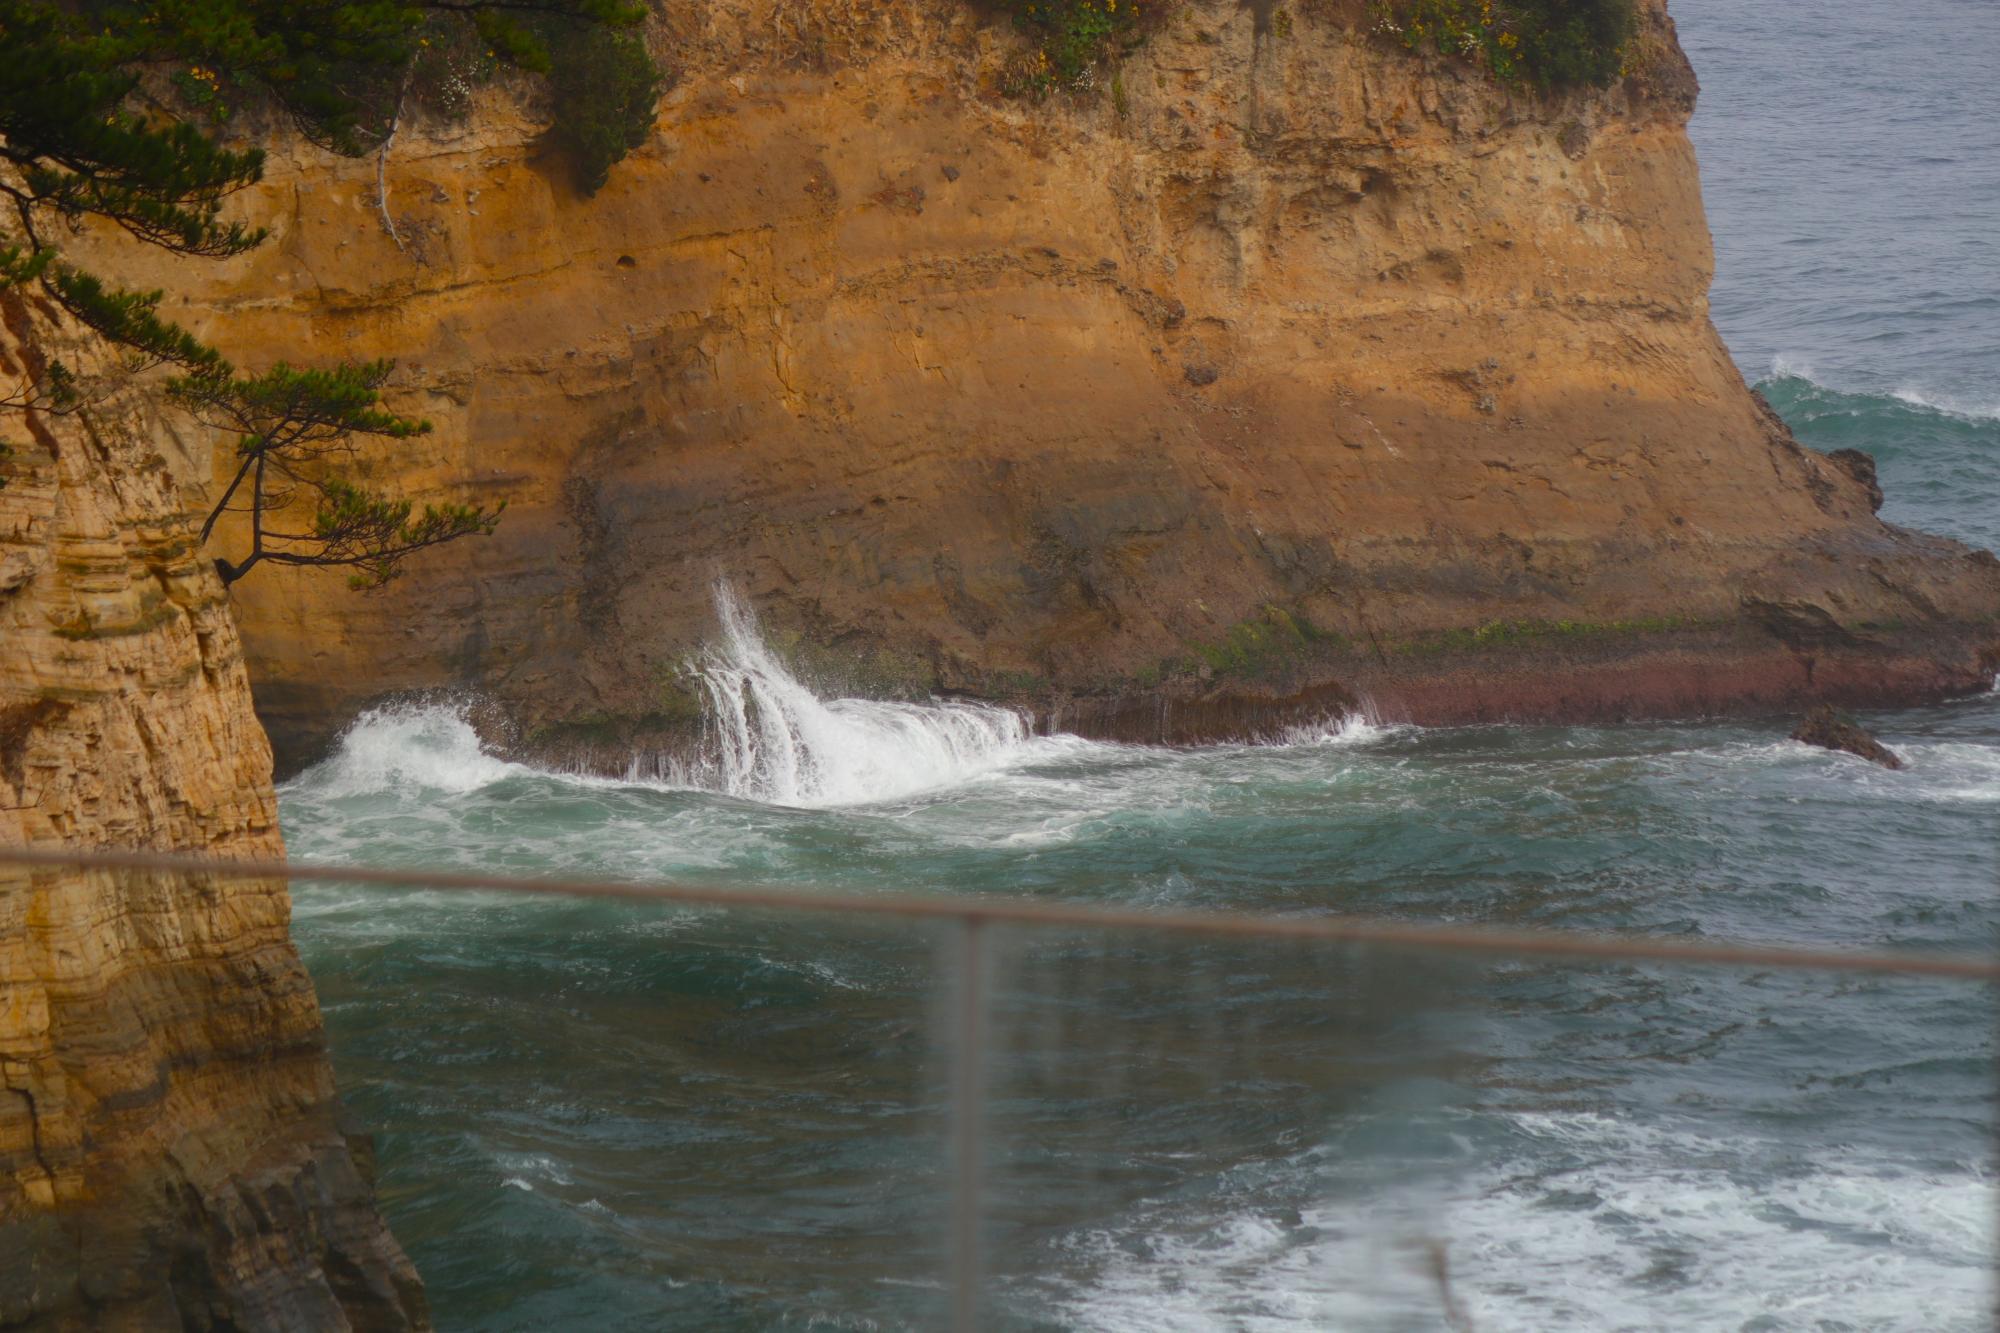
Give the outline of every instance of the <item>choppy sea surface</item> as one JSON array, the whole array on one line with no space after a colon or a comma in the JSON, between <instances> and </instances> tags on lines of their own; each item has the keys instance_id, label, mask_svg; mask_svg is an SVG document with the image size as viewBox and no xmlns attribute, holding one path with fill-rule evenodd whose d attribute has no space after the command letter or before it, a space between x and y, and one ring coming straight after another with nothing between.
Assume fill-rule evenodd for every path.
<instances>
[{"instance_id":1,"label":"choppy sea surface","mask_svg":"<svg viewBox=\"0 0 2000 1333\"><path fill-rule=\"evenodd\" d=\"M986 1326L1026 1330L1966 1329L1991 1327L1995 1305L1994 995L1967 983L1649 966L1423 959L1353 950L997 931L988 942ZM1410 729L1350 722L1264 746L1168 750L1038 736L997 710L828 699L788 674L725 594L703 678L718 740L708 764L617 782L545 773L490 757L451 707L377 711L281 796L295 857L893 895L1009 893L1066 902L1389 916L1839 948L1992 949L2000 939L2000 694L1865 718L1911 765L1899 774L1787 742L1788 718L1577 728ZM321 990L342 1090L379 1141L384 1204L448 1329L934 1329L943 1327L953 938L880 921L300 886L294 928ZM1719 256L1714 312L1741 365L1810 445L1867 448L1880 459L1889 518L1990 545L2000 539L2000 31L2000 7L1980 0L1916 0L1899 6L1676 0L1674 12L1705 89L1694 129Z\"/></svg>"}]
</instances>

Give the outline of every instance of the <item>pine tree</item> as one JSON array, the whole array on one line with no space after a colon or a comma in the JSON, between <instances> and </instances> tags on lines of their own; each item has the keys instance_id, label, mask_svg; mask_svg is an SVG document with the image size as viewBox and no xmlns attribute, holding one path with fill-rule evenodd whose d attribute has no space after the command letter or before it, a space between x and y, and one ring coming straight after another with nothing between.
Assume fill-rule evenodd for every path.
<instances>
[{"instance_id":1,"label":"pine tree","mask_svg":"<svg viewBox=\"0 0 2000 1333\"><path fill-rule=\"evenodd\" d=\"M396 575L405 556L459 537L492 531L500 511L472 505L427 506L369 493L336 471L356 435L394 441L426 432L429 424L382 410L378 393L393 367L388 361L243 375L216 349L159 313L164 293L119 290L63 262L58 237L88 217L109 221L140 241L188 257L227 257L256 247L265 233L221 216L228 197L262 178L263 151L228 146L221 137L235 110L258 102L278 107L310 140L342 154L365 154L391 134L415 63L433 35L462 28L498 61L549 78L557 116L552 136L588 194L650 128L661 77L634 32L648 11L634 0L0 0L0 288L33 286L98 335L123 349L135 371L167 367L166 394L199 420L237 434L237 469L201 528L206 543L224 512L248 513L251 549L240 561L215 561L226 584L261 563L348 566L356 586L377 586ZM54 362L38 380L0 394L0 412L65 411L77 405L75 380ZM316 501L303 532L271 526L303 489Z\"/></svg>"}]
</instances>

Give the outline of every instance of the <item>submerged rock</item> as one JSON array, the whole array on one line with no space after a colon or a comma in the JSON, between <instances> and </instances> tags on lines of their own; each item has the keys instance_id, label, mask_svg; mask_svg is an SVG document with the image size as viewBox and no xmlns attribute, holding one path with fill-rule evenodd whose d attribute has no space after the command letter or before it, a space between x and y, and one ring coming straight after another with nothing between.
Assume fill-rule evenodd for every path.
<instances>
[{"instance_id":1,"label":"submerged rock","mask_svg":"<svg viewBox=\"0 0 2000 1333\"><path fill-rule=\"evenodd\" d=\"M1791 739L1827 749L1851 753L1892 770L1899 770L1905 767L1901 758L1881 743L1869 732L1829 705L1822 705L1809 712L1791 735Z\"/></svg>"}]
</instances>

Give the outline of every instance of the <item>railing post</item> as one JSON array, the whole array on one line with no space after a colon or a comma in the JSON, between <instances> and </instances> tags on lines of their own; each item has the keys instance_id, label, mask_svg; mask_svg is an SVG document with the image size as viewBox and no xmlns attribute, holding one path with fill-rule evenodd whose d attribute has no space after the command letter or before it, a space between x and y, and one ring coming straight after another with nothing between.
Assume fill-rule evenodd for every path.
<instances>
[{"instance_id":1,"label":"railing post","mask_svg":"<svg viewBox=\"0 0 2000 1333\"><path fill-rule=\"evenodd\" d=\"M983 967L983 921L970 913L960 919L952 1100L953 1187L951 1221L951 1328L954 1333L977 1333L980 1288L980 1200L983 1164L985 1084L985 981Z\"/></svg>"}]
</instances>

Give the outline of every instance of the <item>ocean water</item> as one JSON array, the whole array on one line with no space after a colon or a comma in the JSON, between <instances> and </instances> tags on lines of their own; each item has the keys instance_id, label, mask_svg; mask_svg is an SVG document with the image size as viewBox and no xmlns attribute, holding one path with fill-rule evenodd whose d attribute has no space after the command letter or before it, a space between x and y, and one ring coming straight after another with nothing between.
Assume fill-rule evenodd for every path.
<instances>
[{"instance_id":1,"label":"ocean water","mask_svg":"<svg viewBox=\"0 0 2000 1333\"><path fill-rule=\"evenodd\" d=\"M2000 7L1989 0L1920 0L1881 6L1830 0L1670 0L1682 41L1703 86L1692 127L1718 260L1711 309L1737 361L1807 444L1823 449L1858 446L1877 456L1886 496L1884 519L1932 529L1989 547L2000 545L2000 142L2000 83L1990 73L2000 54Z\"/></svg>"},{"instance_id":2,"label":"ocean water","mask_svg":"<svg viewBox=\"0 0 2000 1333\"><path fill-rule=\"evenodd\" d=\"M1648 966L1436 959L1354 950L996 930L989 942L985 1326L1013 1330L1987 1329L1995 1314L1994 993L1966 983ZM1578 728L1416 729L1347 722L1263 746L1168 750L1040 736L1003 710L832 699L786 672L724 590L712 650L699 662L715 743L698 764L639 763L618 782L539 771L489 756L453 707L378 710L281 795L295 857L896 895L1005 893L1069 902L1389 916L1846 948L1991 949L2000 941L2000 694L1864 718L1910 762L1901 774L1787 742L1784 717ZM302 885L294 925L324 1001L340 1086L380 1145L383 1203L449 1329L928 1330L943 1327L953 938L881 921ZM1892 518L1988 544L2000 539L2000 162L1999 7L1981 0L1915 0L1899 7L1678 0L1674 9L1705 89L1694 129L1719 253L1715 314L1739 362L1808 443L1876 453Z\"/></svg>"}]
</instances>

